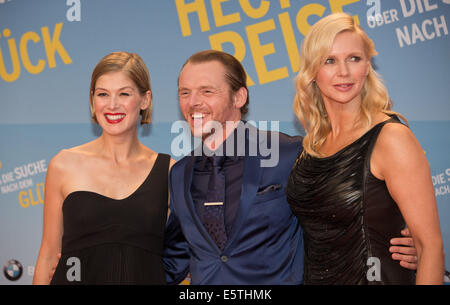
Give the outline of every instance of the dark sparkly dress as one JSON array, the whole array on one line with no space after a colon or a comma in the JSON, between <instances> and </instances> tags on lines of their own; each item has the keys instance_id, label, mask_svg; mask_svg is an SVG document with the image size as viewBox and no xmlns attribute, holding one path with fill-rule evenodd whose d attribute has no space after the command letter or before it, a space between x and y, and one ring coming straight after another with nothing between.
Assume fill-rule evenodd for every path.
<instances>
[{"instance_id":1,"label":"dark sparkly dress","mask_svg":"<svg viewBox=\"0 0 450 305\"><path fill-rule=\"evenodd\" d=\"M415 284L415 272L401 267L398 261L393 260L389 251L390 239L399 236L401 230L405 227L405 223L396 203L391 197L384 181L378 179L370 173L370 161L373 148L380 131L386 123L400 123L395 116L376 125L356 141L329 157L317 158L304 153L299 156L291 172L286 189L288 200L302 227L305 246L304 284Z\"/></svg>"},{"instance_id":2,"label":"dark sparkly dress","mask_svg":"<svg viewBox=\"0 0 450 305\"><path fill-rule=\"evenodd\" d=\"M170 156L165 154L158 154L155 164L145 180L135 192L126 198L119 200L113 199L90 191L76 191L68 195L63 204L63 212L64 232L62 240L62 255L50 284L62 285L71 284L165 284L165 275L162 262L162 254L164 231L167 217L168 203L168 173Z\"/></svg>"}]
</instances>

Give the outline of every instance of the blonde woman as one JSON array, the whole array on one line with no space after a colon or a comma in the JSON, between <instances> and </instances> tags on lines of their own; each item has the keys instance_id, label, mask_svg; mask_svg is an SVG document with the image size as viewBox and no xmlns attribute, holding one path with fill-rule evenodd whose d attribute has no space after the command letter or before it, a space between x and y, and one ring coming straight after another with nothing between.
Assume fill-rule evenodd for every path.
<instances>
[{"instance_id":1,"label":"blonde woman","mask_svg":"<svg viewBox=\"0 0 450 305\"><path fill-rule=\"evenodd\" d=\"M304 231L305 252L304 284L438 284L442 283L444 258L438 215L428 163L418 142L408 127L399 122L397 113L393 112L386 89L371 65L371 59L376 53L373 43L349 15L340 13L325 17L313 26L302 44L301 55L301 68L296 79L297 92L294 103L294 111L306 130L302 153L298 158L292 170L287 187L288 200ZM392 260L389 251L389 240L400 232L405 226L405 221L412 235L418 255L417 275Z\"/></svg>"},{"instance_id":2,"label":"blonde woman","mask_svg":"<svg viewBox=\"0 0 450 305\"><path fill-rule=\"evenodd\" d=\"M92 75L90 91L90 103L92 120L103 128L101 136L91 142L59 152L50 162L46 178L43 237L34 277L34 284L165 284L165 278L161 256L163 244L163 235L168 209L168 171L171 160L169 155L159 154L140 143L137 134L137 123L146 124L150 122L152 107L152 95L148 70L138 54L117 51L106 56L96 66ZM58 253L62 256L58 264Z\"/></svg>"}]
</instances>

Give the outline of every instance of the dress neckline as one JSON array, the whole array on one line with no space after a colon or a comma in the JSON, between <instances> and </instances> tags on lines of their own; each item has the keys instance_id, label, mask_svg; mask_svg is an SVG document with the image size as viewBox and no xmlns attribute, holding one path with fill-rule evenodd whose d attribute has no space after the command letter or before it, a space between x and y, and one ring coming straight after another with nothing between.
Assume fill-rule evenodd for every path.
<instances>
[{"instance_id":1,"label":"dress neckline","mask_svg":"<svg viewBox=\"0 0 450 305\"><path fill-rule=\"evenodd\" d=\"M390 117L390 118L380 122L375 125L368 130L362 135L361 136L331 155L330 156L322 157L315 157L308 154L307 155L312 158L319 161L324 160L328 160L337 157L350 148L358 143L374 130L375 130L375 128L382 124L386 123L392 120L393 118L394 117Z\"/></svg>"},{"instance_id":2,"label":"dress neckline","mask_svg":"<svg viewBox=\"0 0 450 305\"><path fill-rule=\"evenodd\" d=\"M121 202L131 198L145 185L150 178L151 175L159 159L161 154L158 153L154 163L145 179L144 180L132 193L125 197L120 199L112 198L94 191L84 190L78 190L70 192L66 197L63 202L63 205L69 198L70 197L78 193L84 193L91 194L104 198L108 199L112 201Z\"/></svg>"}]
</instances>

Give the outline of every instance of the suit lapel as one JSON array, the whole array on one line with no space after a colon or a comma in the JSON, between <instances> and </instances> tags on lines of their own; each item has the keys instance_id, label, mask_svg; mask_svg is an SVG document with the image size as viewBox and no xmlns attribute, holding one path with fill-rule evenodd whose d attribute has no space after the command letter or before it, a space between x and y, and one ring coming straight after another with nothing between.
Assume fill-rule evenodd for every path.
<instances>
[{"instance_id":1,"label":"suit lapel","mask_svg":"<svg viewBox=\"0 0 450 305\"><path fill-rule=\"evenodd\" d=\"M244 164L242 184L239 209L238 210L235 221L232 227L231 232L225 250L233 244L244 223L251 208L251 205L256 196L257 191L260 183L260 179L262 172L261 159L258 153L257 156L248 156L247 153L244 159ZM253 127L249 127L246 131L246 152L249 152L249 145L258 145L257 137L255 137L257 129Z\"/></svg>"},{"instance_id":2,"label":"suit lapel","mask_svg":"<svg viewBox=\"0 0 450 305\"><path fill-rule=\"evenodd\" d=\"M220 250L207 231L202 222L197 212L197 210L193 201L191 193L191 187L193 175L194 166L195 162L195 156L191 156L187 163L185 168L184 179L184 187L185 201L190 212L193 220L199 231L206 241L210 244L211 248L216 249L216 251L220 253Z\"/></svg>"}]
</instances>

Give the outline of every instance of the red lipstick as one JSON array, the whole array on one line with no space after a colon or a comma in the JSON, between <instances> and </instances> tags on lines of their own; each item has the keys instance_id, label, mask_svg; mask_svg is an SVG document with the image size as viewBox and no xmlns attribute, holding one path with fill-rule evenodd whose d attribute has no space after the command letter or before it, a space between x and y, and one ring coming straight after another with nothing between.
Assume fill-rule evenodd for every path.
<instances>
[{"instance_id":1,"label":"red lipstick","mask_svg":"<svg viewBox=\"0 0 450 305\"><path fill-rule=\"evenodd\" d=\"M121 122L125 117L126 115L123 113L105 113L104 115L107 122L111 124L117 124Z\"/></svg>"}]
</instances>

